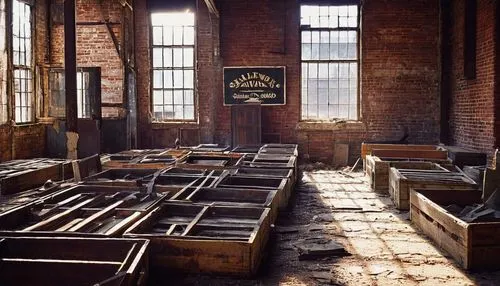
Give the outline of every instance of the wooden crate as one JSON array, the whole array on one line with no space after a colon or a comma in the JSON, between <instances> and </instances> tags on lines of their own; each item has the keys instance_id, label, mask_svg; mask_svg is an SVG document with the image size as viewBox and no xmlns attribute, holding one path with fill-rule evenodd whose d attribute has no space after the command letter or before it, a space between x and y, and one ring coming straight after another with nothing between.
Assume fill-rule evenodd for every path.
<instances>
[{"instance_id":1,"label":"wooden crate","mask_svg":"<svg viewBox=\"0 0 500 286\"><path fill-rule=\"evenodd\" d=\"M227 172L221 176L214 185L215 188L233 188L256 189L261 189L265 190L269 189L273 190L277 190L276 198L278 202L278 209L285 209L288 204L288 199L290 198L292 190L291 187L291 178L280 177L262 176L263 175L255 176L257 175L250 176L242 174L231 174Z\"/></svg>"},{"instance_id":2,"label":"wooden crate","mask_svg":"<svg viewBox=\"0 0 500 286\"><path fill-rule=\"evenodd\" d=\"M398 151L419 150L424 151L428 151L443 150L439 146L433 145L426 145L404 144L388 144L366 143L362 143L361 150L361 157L363 161L363 169L366 170L366 155L374 155L372 150L383 150ZM394 155L390 154L389 158ZM383 157L382 155L378 155L379 157ZM387 154L382 154L385 155Z\"/></svg>"},{"instance_id":3,"label":"wooden crate","mask_svg":"<svg viewBox=\"0 0 500 286\"><path fill-rule=\"evenodd\" d=\"M432 162L412 161L395 161L389 160L375 156L367 155L366 158L366 173L369 178L370 184L373 190L380 193L386 193L389 189L389 172L391 167L394 167L398 169L410 169L433 170L447 170L440 165ZM439 162L447 162L449 161L437 160Z\"/></svg>"},{"instance_id":4,"label":"wooden crate","mask_svg":"<svg viewBox=\"0 0 500 286\"><path fill-rule=\"evenodd\" d=\"M397 208L403 210L409 210L410 205L409 198L410 189L413 188L423 189L444 190L457 189L455 190L472 189L477 189L477 184L461 172L450 172L446 170L403 170L392 167L390 170L389 181L389 193ZM422 176L428 176L425 178Z\"/></svg>"},{"instance_id":5,"label":"wooden crate","mask_svg":"<svg viewBox=\"0 0 500 286\"><path fill-rule=\"evenodd\" d=\"M298 145L294 144L265 144L259 151L260 154L282 154L289 155L298 156Z\"/></svg>"},{"instance_id":6,"label":"wooden crate","mask_svg":"<svg viewBox=\"0 0 500 286\"><path fill-rule=\"evenodd\" d=\"M21 168L5 169L0 174L0 195L10 195L14 194L41 186L49 180L55 181L59 181L63 179L63 164L39 164L38 166L34 166L31 168L19 169Z\"/></svg>"},{"instance_id":7,"label":"wooden crate","mask_svg":"<svg viewBox=\"0 0 500 286\"><path fill-rule=\"evenodd\" d=\"M165 195L159 196L140 192L136 189L127 189L115 187L101 187L77 186L45 197L33 202L10 210L0 214L0 235L19 236L25 235L34 236L76 236L99 237L115 237L121 235L129 226L140 218L149 210L165 200Z\"/></svg>"},{"instance_id":8,"label":"wooden crate","mask_svg":"<svg viewBox=\"0 0 500 286\"><path fill-rule=\"evenodd\" d=\"M361 150L361 156L364 161L366 159L366 155L372 155L372 150L401 150L405 151L410 150L438 150L439 146L433 145L426 145L404 144L380 144L366 143L362 143Z\"/></svg>"},{"instance_id":9,"label":"wooden crate","mask_svg":"<svg viewBox=\"0 0 500 286\"><path fill-rule=\"evenodd\" d=\"M76 238L16 237L0 237L0 285L7 286L29 286L34 285L41 286L64 285L101 285L134 286L146 285L149 271L148 257L149 241L142 239L106 239Z\"/></svg>"},{"instance_id":10,"label":"wooden crate","mask_svg":"<svg viewBox=\"0 0 500 286\"><path fill-rule=\"evenodd\" d=\"M187 156L182 160L176 163L176 167L180 168L193 169L216 170L223 170L229 168L234 168L238 166L244 155L236 153L226 154L220 154L215 152L213 153L192 153Z\"/></svg>"},{"instance_id":11,"label":"wooden crate","mask_svg":"<svg viewBox=\"0 0 500 286\"><path fill-rule=\"evenodd\" d=\"M262 260L264 249L267 243L270 231L270 210L266 208L256 208L236 206L219 206L192 204L164 203L128 229L124 236L128 238L143 238L151 240L151 266L156 267L164 267L186 272L201 272L242 276L250 276L256 273Z\"/></svg>"},{"instance_id":12,"label":"wooden crate","mask_svg":"<svg viewBox=\"0 0 500 286\"><path fill-rule=\"evenodd\" d=\"M417 189L411 191L410 197L411 205L411 221L416 225L440 247L450 254L463 268L482 271L487 270L500 269L500 221L488 222L467 223L450 213L442 207L453 204L463 206L482 203L481 198L481 192L477 191L431 190L421 190Z\"/></svg>"},{"instance_id":13,"label":"wooden crate","mask_svg":"<svg viewBox=\"0 0 500 286\"><path fill-rule=\"evenodd\" d=\"M255 207L260 208L270 208L270 218L272 224L277 220L279 203L278 196L278 189L239 188L216 188L194 187L187 187L171 198L170 201L176 201L196 203L229 206Z\"/></svg>"}]
</instances>

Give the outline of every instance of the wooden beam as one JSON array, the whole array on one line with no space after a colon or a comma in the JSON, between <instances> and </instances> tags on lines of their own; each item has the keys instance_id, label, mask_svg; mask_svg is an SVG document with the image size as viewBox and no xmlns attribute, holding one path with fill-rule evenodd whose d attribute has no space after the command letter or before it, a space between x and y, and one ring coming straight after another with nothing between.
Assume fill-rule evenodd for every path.
<instances>
[{"instance_id":1,"label":"wooden beam","mask_svg":"<svg viewBox=\"0 0 500 286\"><path fill-rule=\"evenodd\" d=\"M210 12L210 13L215 14L217 17L221 17L220 16L219 12L215 4L214 0L205 0L205 2Z\"/></svg>"},{"instance_id":2,"label":"wooden beam","mask_svg":"<svg viewBox=\"0 0 500 286\"><path fill-rule=\"evenodd\" d=\"M76 0L66 0L64 3L64 43L65 71L66 110L66 124L68 132L77 132L77 64L76 55L77 51L76 42Z\"/></svg>"}]
</instances>

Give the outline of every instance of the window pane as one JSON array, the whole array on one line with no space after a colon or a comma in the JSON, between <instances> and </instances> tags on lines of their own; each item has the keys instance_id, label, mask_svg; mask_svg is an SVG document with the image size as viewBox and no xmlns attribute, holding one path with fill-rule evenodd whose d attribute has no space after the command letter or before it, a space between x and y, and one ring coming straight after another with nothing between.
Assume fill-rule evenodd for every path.
<instances>
[{"instance_id":1,"label":"window pane","mask_svg":"<svg viewBox=\"0 0 500 286\"><path fill-rule=\"evenodd\" d=\"M184 83L184 79L183 72L182 70L174 70L173 73L173 84L174 88L182 88Z\"/></svg>"},{"instance_id":2,"label":"window pane","mask_svg":"<svg viewBox=\"0 0 500 286\"><path fill-rule=\"evenodd\" d=\"M163 90L154 90L153 93L153 104L163 104Z\"/></svg>"},{"instance_id":3,"label":"window pane","mask_svg":"<svg viewBox=\"0 0 500 286\"><path fill-rule=\"evenodd\" d=\"M184 73L184 88L194 88L194 71L192 70L185 70Z\"/></svg>"},{"instance_id":4,"label":"window pane","mask_svg":"<svg viewBox=\"0 0 500 286\"><path fill-rule=\"evenodd\" d=\"M184 64L183 62L184 66L185 67L193 67L194 65L194 49L192 48L184 48L183 55Z\"/></svg>"},{"instance_id":5,"label":"window pane","mask_svg":"<svg viewBox=\"0 0 500 286\"><path fill-rule=\"evenodd\" d=\"M162 45L163 43L163 31L162 27L153 27L153 45Z\"/></svg>"},{"instance_id":6,"label":"window pane","mask_svg":"<svg viewBox=\"0 0 500 286\"><path fill-rule=\"evenodd\" d=\"M184 93L184 104L194 105L194 95L193 90L185 90Z\"/></svg>"},{"instance_id":7,"label":"window pane","mask_svg":"<svg viewBox=\"0 0 500 286\"><path fill-rule=\"evenodd\" d=\"M153 51L153 67L155 68L164 66L163 65L163 52L162 48L154 48Z\"/></svg>"},{"instance_id":8,"label":"window pane","mask_svg":"<svg viewBox=\"0 0 500 286\"><path fill-rule=\"evenodd\" d=\"M183 63L183 49L181 48L174 48L173 51L173 66L176 67L182 67Z\"/></svg>"},{"instance_id":9,"label":"window pane","mask_svg":"<svg viewBox=\"0 0 500 286\"><path fill-rule=\"evenodd\" d=\"M194 45L195 41L195 28L193 27L184 27L184 45Z\"/></svg>"},{"instance_id":10,"label":"window pane","mask_svg":"<svg viewBox=\"0 0 500 286\"><path fill-rule=\"evenodd\" d=\"M175 90L174 93L174 101L173 103L177 105L182 105L183 103L183 90Z\"/></svg>"}]
</instances>

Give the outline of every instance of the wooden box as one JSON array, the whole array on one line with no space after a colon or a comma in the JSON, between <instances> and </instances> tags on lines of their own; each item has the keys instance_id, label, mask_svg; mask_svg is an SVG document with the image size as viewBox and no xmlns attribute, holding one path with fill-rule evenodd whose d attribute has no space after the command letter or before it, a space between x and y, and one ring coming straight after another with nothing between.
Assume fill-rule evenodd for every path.
<instances>
[{"instance_id":1,"label":"wooden box","mask_svg":"<svg viewBox=\"0 0 500 286\"><path fill-rule=\"evenodd\" d=\"M250 176L243 174L237 174L231 175L230 173L226 173L220 177L214 185L215 188L233 188L256 189L260 189L267 190L265 189L277 190L276 198L278 202L279 209L283 209L287 207L288 203L288 200L291 195L292 190L291 187L291 178L280 177L262 176L255 176L257 175Z\"/></svg>"},{"instance_id":2,"label":"wooden box","mask_svg":"<svg viewBox=\"0 0 500 286\"><path fill-rule=\"evenodd\" d=\"M34 237L30 238L22 237L0 237L0 285L7 286L30 286L34 285L41 286L66 285L101 285L134 286L146 285L149 271L148 262L149 241L141 239L111 239Z\"/></svg>"},{"instance_id":3,"label":"wooden box","mask_svg":"<svg viewBox=\"0 0 500 286\"><path fill-rule=\"evenodd\" d=\"M412 161L393 161L377 157L378 156L366 155L366 173L369 178L370 184L373 190L380 193L386 193L389 189L389 172L391 167L394 167L398 169L409 169L432 170L447 170L438 164L432 162Z\"/></svg>"},{"instance_id":4,"label":"wooden box","mask_svg":"<svg viewBox=\"0 0 500 286\"><path fill-rule=\"evenodd\" d=\"M173 201L180 201L205 204L209 204L229 206L238 206L263 208L265 207L270 208L270 215L271 223L274 223L277 217L278 213L279 200L278 199L278 190L274 189L241 188L213 188L187 187L173 196L170 200Z\"/></svg>"},{"instance_id":5,"label":"wooden box","mask_svg":"<svg viewBox=\"0 0 500 286\"><path fill-rule=\"evenodd\" d=\"M58 181L70 178L64 178L63 164L47 163L39 162L34 159L31 165L27 162L28 165L13 165L13 163L5 162L0 171L0 195L9 195L35 188L41 186L49 180Z\"/></svg>"},{"instance_id":6,"label":"wooden box","mask_svg":"<svg viewBox=\"0 0 500 286\"><path fill-rule=\"evenodd\" d=\"M262 260L263 252L269 237L270 227L269 209L237 206L220 206L174 203L164 203L132 226L124 235L126 237L151 239L151 266L156 267L164 267L186 272L200 272L246 276L250 276L256 273Z\"/></svg>"},{"instance_id":7,"label":"wooden box","mask_svg":"<svg viewBox=\"0 0 500 286\"><path fill-rule=\"evenodd\" d=\"M177 162L176 166L180 168L193 169L219 170L221 170L229 168L233 168L239 164L243 157L242 154L233 153L229 154L207 153L192 153L187 156L181 161Z\"/></svg>"},{"instance_id":8,"label":"wooden box","mask_svg":"<svg viewBox=\"0 0 500 286\"><path fill-rule=\"evenodd\" d=\"M363 169L366 170L366 156L371 155L388 158L409 158L406 151L410 151L412 152L411 156L418 156L422 157L422 154L431 154L429 155L425 156L428 160L430 155L432 157L439 156L443 156L442 154L447 152L438 146L434 145L394 144L386 144L366 143L362 143L361 150L361 157L363 161ZM374 150L378 150L378 155L374 154ZM442 151L436 153L433 151Z\"/></svg>"},{"instance_id":9,"label":"wooden box","mask_svg":"<svg viewBox=\"0 0 500 286\"><path fill-rule=\"evenodd\" d=\"M393 167L390 169L389 182L390 186L389 193L397 208L403 210L409 210L410 203L409 198L410 189L413 188L423 189L444 190L457 189L455 190L471 189L475 189L478 187L476 183L461 172L450 172L447 170L400 170Z\"/></svg>"},{"instance_id":10,"label":"wooden box","mask_svg":"<svg viewBox=\"0 0 500 286\"><path fill-rule=\"evenodd\" d=\"M458 218L441 207L453 204L463 206L482 203L481 198L481 192L477 191L433 190L411 190L410 198L411 204L411 221L416 225L440 247L450 254L463 268L483 271L486 270L500 269L500 220L488 222L478 222L468 223Z\"/></svg>"},{"instance_id":11,"label":"wooden box","mask_svg":"<svg viewBox=\"0 0 500 286\"><path fill-rule=\"evenodd\" d=\"M298 156L298 145L294 144L265 144L259 151L260 154L282 154L289 155Z\"/></svg>"}]
</instances>

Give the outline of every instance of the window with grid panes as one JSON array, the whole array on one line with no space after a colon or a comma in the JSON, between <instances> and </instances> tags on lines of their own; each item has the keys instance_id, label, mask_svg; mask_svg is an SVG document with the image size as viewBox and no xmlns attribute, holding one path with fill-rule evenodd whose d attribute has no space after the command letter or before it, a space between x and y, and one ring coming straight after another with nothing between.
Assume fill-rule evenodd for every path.
<instances>
[{"instance_id":1,"label":"window with grid panes","mask_svg":"<svg viewBox=\"0 0 500 286\"><path fill-rule=\"evenodd\" d=\"M358 81L359 55L359 13L357 5L339 6L315 5L301 5L301 61L302 65L301 116L303 120L323 120L340 119L357 120L359 95Z\"/></svg>"},{"instance_id":2,"label":"window with grid panes","mask_svg":"<svg viewBox=\"0 0 500 286\"><path fill-rule=\"evenodd\" d=\"M34 94L33 90L32 53L32 13L30 5L18 0L13 0L12 21L12 31L13 63L14 69L13 73L14 91L14 107L15 121L18 123L25 123L33 121L33 98Z\"/></svg>"},{"instance_id":3,"label":"window with grid panes","mask_svg":"<svg viewBox=\"0 0 500 286\"><path fill-rule=\"evenodd\" d=\"M195 14L190 12L184 13L151 13L152 29L152 67L153 71L152 90L153 115L155 120L159 121L178 120L190 121L195 120L195 74L194 70L195 58Z\"/></svg>"}]
</instances>

